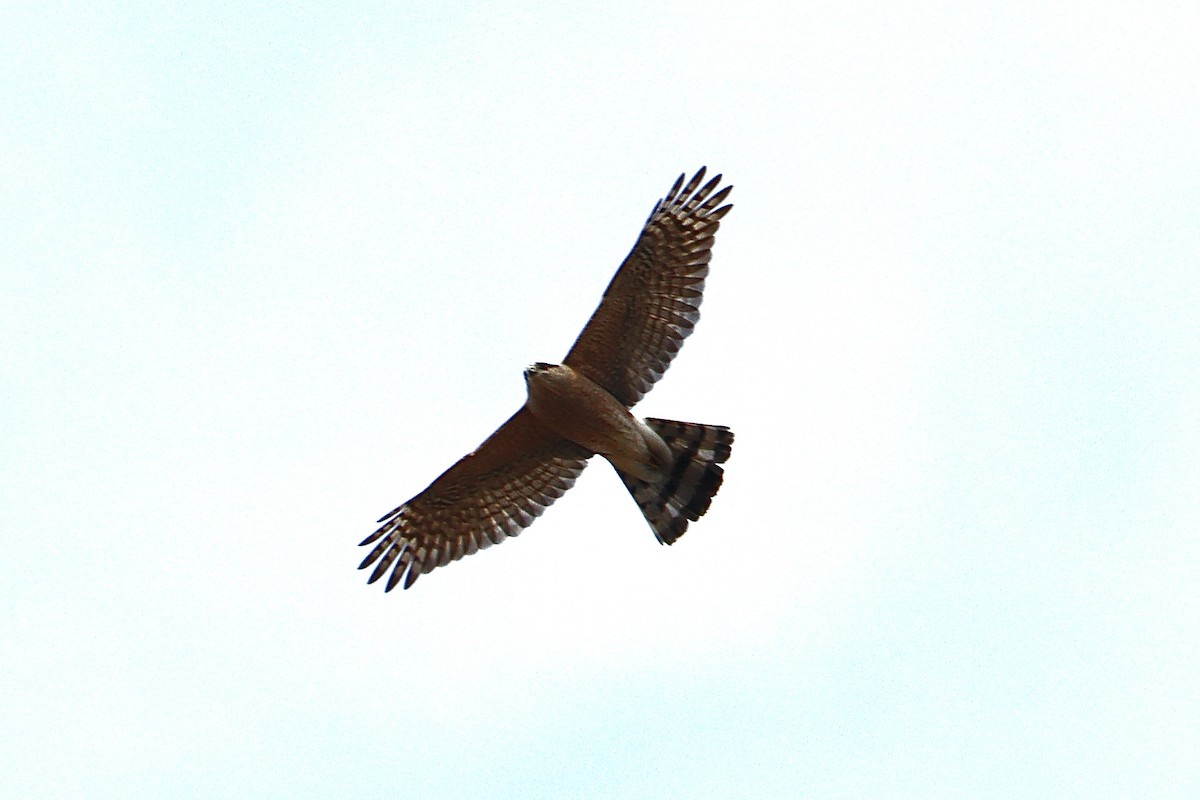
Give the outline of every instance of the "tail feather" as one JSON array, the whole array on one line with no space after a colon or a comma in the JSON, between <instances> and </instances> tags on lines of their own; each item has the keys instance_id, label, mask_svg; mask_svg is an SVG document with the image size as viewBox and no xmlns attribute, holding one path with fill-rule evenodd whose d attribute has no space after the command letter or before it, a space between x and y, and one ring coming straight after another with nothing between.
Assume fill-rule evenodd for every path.
<instances>
[{"instance_id":1,"label":"tail feather","mask_svg":"<svg viewBox=\"0 0 1200 800\"><path fill-rule=\"evenodd\" d=\"M619 475L642 511L660 543L671 545L686 531L689 522L699 519L708 509L723 480L723 468L719 466L730 457L734 434L726 427L647 418L645 423L663 438L675 459L673 466L659 482L643 481L618 471Z\"/></svg>"}]
</instances>

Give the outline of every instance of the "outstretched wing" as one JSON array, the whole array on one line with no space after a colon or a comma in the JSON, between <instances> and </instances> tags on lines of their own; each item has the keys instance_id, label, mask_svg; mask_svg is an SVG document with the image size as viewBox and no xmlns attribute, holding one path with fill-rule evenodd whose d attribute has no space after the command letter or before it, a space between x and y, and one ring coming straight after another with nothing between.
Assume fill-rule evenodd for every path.
<instances>
[{"instance_id":1,"label":"outstretched wing","mask_svg":"<svg viewBox=\"0 0 1200 800\"><path fill-rule=\"evenodd\" d=\"M367 545L382 539L358 567L363 569L378 561L368 583L376 582L394 564L385 589L390 592L406 573L405 590L422 574L503 541L507 536L516 536L572 485L593 453L553 433L523 407L481 445L436 479L428 488L381 519L382 526L360 544Z\"/></svg>"},{"instance_id":2,"label":"outstretched wing","mask_svg":"<svg viewBox=\"0 0 1200 800\"><path fill-rule=\"evenodd\" d=\"M563 362L596 382L628 406L637 402L660 378L697 321L713 243L720 220L733 206L719 206L733 188L728 186L713 194L721 180L720 174L698 189L706 171L703 166L685 186L682 174L666 197L657 203L637 241L606 290L601 302Z\"/></svg>"}]
</instances>

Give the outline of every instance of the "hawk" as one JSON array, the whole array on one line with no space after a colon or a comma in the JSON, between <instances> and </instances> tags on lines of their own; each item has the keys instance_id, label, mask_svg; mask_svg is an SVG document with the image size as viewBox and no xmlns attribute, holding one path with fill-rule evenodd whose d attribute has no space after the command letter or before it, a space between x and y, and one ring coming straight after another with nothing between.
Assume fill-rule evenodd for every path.
<instances>
[{"instance_id":1,"label":"hawk","mask_svg":"<svg viewBox=\"0 0 1200 800\"><path fill-rule=\"evenodd\" d=\"M379 520L381 526L360 545L377 543L358 568L375 566L367 583L374 583L390 571L386 592L402 581L407 590L419 576L518 534L573 485L593 454L610 461L662 544L672 544L707 510L723 479L722 464L729 458L734 436L728 427L648 418L640 421L629 411L661 377L697 321L716 231L732 205L721 205L733 187L719 189L720 174L701 186L706 171L703 167L685 184L681 174L665 197L655 205L634 246L610 282L599 305L561 364L535 363L525 370L527 402L483 443L436 479L429 487Z\"/></svg>"}]
</instances>

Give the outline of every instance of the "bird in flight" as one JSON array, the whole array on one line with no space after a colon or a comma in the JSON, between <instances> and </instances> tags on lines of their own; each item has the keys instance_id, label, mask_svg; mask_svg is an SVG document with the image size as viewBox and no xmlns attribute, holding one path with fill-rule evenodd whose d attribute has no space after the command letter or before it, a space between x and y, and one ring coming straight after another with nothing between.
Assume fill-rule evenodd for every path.
<instances>
[{"instance_id":1,"label":"bird in flight","mask_svg":"<svg viewBox=\"0 0 1200 800\"><path fill-rule=\"evenodd\" d=\"M707 510L723 479L722 464L729 458L734 436L728 427L647 418L641 421L629 411L661 377L697 321L716 230L733 205L722 205L733 186L718 189L722 175L702 184L706 169L702 167L687 183L681 174L665 197L656 204L634 246L612 279L599 305L561 364L535 363L524 371L528 397L524 405L473 452L464 457L420 493L380 519L381 526L360 545L377 543L358 568L375 567L367 583L373 583L388 573L386 592L402 582L407 590L419 576L518 534L571 486L594 454L611 462L661 544L672 544Z\"/></svg>"}]
</instances>

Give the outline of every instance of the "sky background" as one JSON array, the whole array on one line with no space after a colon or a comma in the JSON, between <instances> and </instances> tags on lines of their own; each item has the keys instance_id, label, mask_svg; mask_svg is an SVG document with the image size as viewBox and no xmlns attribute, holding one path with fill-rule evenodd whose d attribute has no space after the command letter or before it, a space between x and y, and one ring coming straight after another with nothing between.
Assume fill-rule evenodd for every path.
<instances>
[{"instance_id":1,"label":"sky background","mask_svg":"<svg viewBox=\"0 0 1200 800\"><path fill-rule=\"evenodd\" d=\"M19 4L6 10L0 41L0 780L8 797L987 798L1200 797L1200 63L1195 3L1032 3L343 3L286 9L270 4ZM564 356L652 207L679 174L706 164L736 185L717 242L701 323L640 414L730 425L738 439L713 508L674 548L659 547L611 468L599 462L524 535L386 595L355 569L374 523L481 441L524 400L523 366Z\"/></svg>"}]
</instances>

